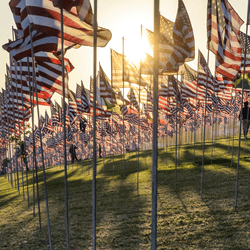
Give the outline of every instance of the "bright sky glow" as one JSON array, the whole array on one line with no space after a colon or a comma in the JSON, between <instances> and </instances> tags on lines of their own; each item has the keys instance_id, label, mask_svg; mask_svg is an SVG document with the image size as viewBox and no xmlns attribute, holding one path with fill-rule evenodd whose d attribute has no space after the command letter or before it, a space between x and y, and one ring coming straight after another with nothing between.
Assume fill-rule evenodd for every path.
<instances>
[{"instance_id":1,"label":"bright sky glow","mask_svg":"<svg viewBox=\"0 0 250 250\"><path fill-rule=\"evenodd\" d=\"M140 58L140 50L148 51L147 45L143 43L140 47L140 39L141 25L146 28L153 31L153 20L154 0L121 0L117 1L111 0L104 1L98 1L98 24L102 27L110 29L112 33L112 38L108 45L104 48L99 48L97 52L98 63L100 62L106 74L110 77L111 72L110 67L110 49L113 49L122 54L122 37L125 37L125 53L130 59L136 63ZM204 56L207 57L206 42L206 21L207 15L206 11L207 5L207 0L183 0L188 12L194 32L195 38L196 59L188 64L195 69L197 68L197 61L198 49L200 49ZM84 85L89 89L90 76L93 76L93 48L87 47L82 47L79 49L73 49L65 54L76 68L69 74L70 81L69 84L71 89L75 92L75 85L83 80ZM15 26L12 14L8 5L9 1L5 0L0 2L0 41L1 45L7 42L12 36L12 26ZM175 22L178 0L162 0L160 3L160 10L161 14L170 20ZM0 88L4 88L5 84L6 63L9 63L9 54L0 47L1 58L0 63ZM244 21L246 20L247 4L248 0L228 0ZM212 73L214 71L214 57L211 52L210 61L209 65ZM240 29L245 33L245 25ZM152 55L152 51L147 52ZM93 8L93 1L91 1Z\"/></svg>"}]
</instances>

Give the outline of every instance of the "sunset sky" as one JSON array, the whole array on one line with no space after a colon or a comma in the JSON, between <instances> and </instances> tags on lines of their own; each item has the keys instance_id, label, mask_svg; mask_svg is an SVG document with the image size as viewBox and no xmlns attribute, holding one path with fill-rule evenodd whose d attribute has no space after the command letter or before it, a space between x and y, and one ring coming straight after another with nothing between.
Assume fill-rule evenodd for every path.
<instances>
[{"instance_id":1,"label":"sunset sky","mask_svg":"<svg viewBox=\"0 0 250 250\"><path fill-rule=\"evenodd\" d=\"M139 48L140 34L141 25L148 29L153 30L153 10L154 0L121 0L117 1L111 0L98 0L98 25L102 27L110 29L112 33L112 39L105 48L99 48L97 52L98 54L98 63L100 62L106 74L110 77L111 72L110 67L110 49L113 49L122 54L122 38L124 35L125 41L125 54L136 54ZM197 68L197 52L199 48L206 58L207 57L206 42L206 14L207 0L183 0L190 18L194 32L196 51L196 59L188 64L195 69ZM71 49L71 51L67 52L66 57L70 59L75 68L69 75L69 85L71 90L75 91L75 84L83 80L84 85L89 88L89 80L93 73L93 49L90 47L82 47L79 49ZM14 24L13 17L8 4L10 2L5 0L0 2L0 33L1 31L0 39L1 43L0 52L1 57L0 64L0 86L2 89L5 85L5 77L6 69L5 64L9 62L9 56L7 52L2 49L2 45L7 42L12 35L11 29ZM161 14L172 21L175 21L178 2L177 0L162 0L160 3L160 10ZM231 4L244 21L246 20L247 8L247 0L230 0ZM214 57L210 55L210 67L212 72L214 72ZM245 33L245 25L240 29ZM92 5L93 8L93 1L91 1Z\"/></svg>"}]
</instances>

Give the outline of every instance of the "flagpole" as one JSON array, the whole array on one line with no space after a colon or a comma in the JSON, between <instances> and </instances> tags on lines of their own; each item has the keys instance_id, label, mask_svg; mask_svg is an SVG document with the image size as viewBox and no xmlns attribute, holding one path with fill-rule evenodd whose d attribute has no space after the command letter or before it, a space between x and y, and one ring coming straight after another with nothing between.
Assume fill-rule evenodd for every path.
<instances>
[{"instance_id":1,"label":"flagpole","mask_svg":"<svg viewBox=\"0 0 250 250\"><path fill-rule=\"evenodd\" d=\"M93 250L97 249L96 248L96 166L97 162L96 157L96 90L96 86L97 56L97 0L94 0L94 34L93 41L94 45L93 52L93 99L93 169L92 194L92 230Z\"/></svg>"},{"instance_id":2,"label":"flagpole","mask_svg":"<svg viewBox=\"0 0 250 250\"><path fill-rule=\"evenodd\" d=\"M230 150L230 129L231 117L229 117L228 126L226 126L230 128L228 129L227 129L229 137L228 135L229 138L228 139L228 154ZM232 98L233 88L232 86L231 95L231 101L232 103Z\"/></svg>"},{"instance_id":3,"label":"flagpole","mask_svg":"<svg viewBox=\"0 0 250 250\"><path fill-rule=\"evenodd\" d=\"M18 80L17 77L17 63L15 60L15 73L16 85L15 92L16 90L17 104L17 111L18 119L17 117L18 125L19 133L20 151L21 149L21 130L19 118L20 115L19 110L18 94L17 89ZM23 194L23 200L25 200L24 188L23 175L23 167L22 169L22 178ZM23 104L22 102L22 104L22 111L24 115ZM20 84L21 88L23 87ZM21 161L20 164L21 166Z\"/></svg>"},{"instance_id":4,"label":"flagpole","mask_svg":"<svg viewBox=\"0 0 250 250\"><path fill-rule=\"evenodd\" d=\"M203 132L203 148L202 161L202 165L201 182L201 192L200 197L202 198L203 193L203 189L204 173L204 159L205 143L205 139L206 125L205 127L206 123L206 114L207 98L207 93L208 77L208 72L204 72L206 73L206 86L205 103L204 117ZM207 55L207 66L209 63L209 46L208 44Z\"/></svg>"},{"instance_id":5,"label":"flagpole","mask_svg":"<svg viewBox=\"0 0 250 250\"><path fill-rule=\"evenodd\" d=\"M124 35L122 38L122 48L123 52L121 53L123 53L122 62L122 74L123 90L123 108L124 106L125 95L124 84L125 86L124 81L124 65L125 67L124 62L125 60L124 59L125 55L124 57ZM124 150L125 138L125 130L124 115L124 111L123 113L123 130L124 128L123 135L123 176L125 179L125 160L124 158L125 154Z\"/></svg>"},{"instance_id":6,"label":"flagpole","mask_svg":"<svg viewBox=\"0 0 250 250\"><path fill-rule=\"evenodd\" d=\"M28 179L28 165L26 155L26 142L25 127L25 123L24 112L23 114L23 119L24 135L24 156L25 162L24 162L26 169L26 177L27 193L27 199L28 209L29 207L29 196ZM21 87L22 103L22 109L24 109L23 105L24 101L23 96L22 79L22 63L20 60L20 73Z\"/></svg>"},{"instance_id":7,"label":"flagpole","mask_svg":"<svg viewBox=\"0 0 250 250\"><path fill-rule=\"evenodd\" d=\"M50 250L52 250L51 234L50 225L49 213L48 204L47 188L46 181L45 169L44 160L43 147L41 130L40 117L39 111L38 96L37 85L35 69L35 59L34 52L32 35L31 30L31 23L29 26L30 33L31 49L32 59L33 77L33 84L35 85L36 97L37 111L38 121L39 131L40 141L41 153L42 163L43 173L44 187L44 191L46 204L46 208L47 218L48 228L49 240Z\"/></svg>"},{"instance_id":8,"label":"flagpole","mask_svg":"<svg viewBox=\"0 0 250 250\"><path fill-rule=\"evenodd\" d=\"M60 7L60 11L61 31L61 38L62 62L62 79L63 99L63 119L64 139L64 146L63 144L64 152L64 172L65 192L65 217L66 237L66 249L69 250L69 233L68 206L68 183L67 178L68 180L67 173L67 164L66 145L66 111L65 92L65 78L64 55L64 30L63 13L63 9L64 8Z\"/></svg>"},{"instance_id":9,"label":"flagpole","mask_svg":"<svg viewBox=\"0 0 250 250\"><path fill-rule=\"evenodd\" d=\"M137 154L138 158L137 163L137 193L139 196L139 159L140 161L139 157L139 153L140 147L139 148L140 142L140 110L141 112L140 105L140 94L141 78L141 55L140 57L140 64L139 68L140 66L139 73L139 115L138 113L139 118L138 135L138 141ZM142 24L141 26L141 41L142 39Z\"/></svg>"},{"instance_id":10,"label":"flagpole","mask_svg":"<svg viewBox=\"0 0 250 250\"><path fill-rule=\"evenodd\" d=\"M9 85L7 85L7 78L5 82L6 93L6 97L5 99L7 107L7 118L8 128L8 132L9 148L9 158L10 162L7 163L7 166L11 166L10 169L10 178L12 189L13 187L13 179L12 172L11 155L11 150L10 139L11 135L10 130L10 122L8 112L9 114L9 98L7 98L9 95ZM6 77L8 77L7 75ZM9 167L8 168L9 170Z\"/></svg>"},{"instance_id":11,"label":"flagpole","mask_svg":"<svg viewBox=\"0 0 250 250\"><path fill-rule=\"evenodd\" d=\"M112 52L112 48L111 50L111 88L113 88L113 73L112 71L113 67ZM112 151L111 153L112 145L112 130L113 124L111 128L110 139L110 157L112 157ZM113 179L114 177L114 156L113 158ZM112 107L111 116L111 123L112 121L113 109ZM110 118L109 119L110 121Z\"/></svg>"},{"instance_id":12,"label":"flagpole","mask_svg":"<svg viewBox=\"0 0 250 250\"><path fill-rule=\"evenodd\" d=\"M152 149L153 147L152 154L152 214L151 237L151 250L157 250L157 183L158 153L158 142L157 138L158 126L158 75L159 65L158 67L159 61L159 43L160 27L159 4L159 0L154 0L154 57L153 80L154 87L153 92L154 101L153 110L153 134Z\"/></svg>"},{"instance_id":13,"label":"flagpole","mask_svg":"<svg viewBox=\"0 0 250 250\"><path fill-rule=\"evenodd\" d=\"M13 117L14 133L14 141L15 141L14 143L15 147L14 145L15 151L15 159L17 175L16 174L17 183L18 193L20 196L19 183L18 166L17 158L16 143L16 122L15 118L16 116L14 110L14 100L13 85L11 86L12 102L12 107ZM12 64L10 57L10 68ZM15 172L14 175L15 177ZM14 38L13 39L14 41ZM16 79L16 76L15 77ZM11 81L12 83L12 80ZM16 186L15 187L16 189Z\"/></svg>"},{"instance_id":14,"label":"flagpole","mask_svg":"<svg viewBox=\"0 0 250 250\"><path fill-rule=\"evenodd\" d=\"M177 136L178 138L178 125L177 120L178 112L178 108L177 93L176 96L176 108L175 123L176 121L175 128L176 133L175 140L175 192L177 189L177 169L178 157L177 150L178 152L178 147L177 143L178 139ZM175 88L178 88L178 72L177 75L177 85L176 83L177 87Z\"/></svg>"},{"instance_id":15,"label":"flagpole","mask_svg":"<svg viewBox=\"0 0 250 250\"><path fill-rule=\"evenodd\" d=\"M244 84L245 75L246 57L247 39L248 32L249 18L250 5L250 1L248 1L247 15L246 30L245 44L244 59L243 77L242 82L242 93L241 108L241 112L243 108L243 102ZM240 113L240 121L239 136L238 153L237 167L236 180L236 184L235 201L235 211L237 208L237 204L238 188L239 170L239 162L240 154L241 136L241 125L243 118L243 114Z\"/></svg>"},{"instance_id":16,"label":"flagpole","mask_svg":"<svg viewBox=\"0 0 250 250\"><path fill-rule=\"evenodd\" d=\"M35 155L36 157L35 150L35 146L34 129L34 86L32 83L32 94L31 91L31 87L30 72L29 61L29 57L27 57L27 65L28 73L29 91L30 98L31 112L31 119L32 123L31 127L32 133L32 146L33 150L32 159L32 178L33 196L33 217L35 217L35 188L34 184L35 180L34 174L34 170L36 162ZM39 216L40 218L40 204L38 207Z\"/></svg>"},{"instance_id":17,"label":"flagpole","mask_svg":"<svg viewBox=\"0 0 250 250\"><path fill-rule=\"evenodd\" d=\"M234 142L235 128L235 117L236 119L235 114L236 116L235 111L235 104L233 108L234 109L233 112L234 110L233 117L233 131L232 146L232 152L231 163L231 167L233 165L233 161L234 151ZM235 89L235 103L236 101L236 87Z\"/></svg>"}]
</instances>

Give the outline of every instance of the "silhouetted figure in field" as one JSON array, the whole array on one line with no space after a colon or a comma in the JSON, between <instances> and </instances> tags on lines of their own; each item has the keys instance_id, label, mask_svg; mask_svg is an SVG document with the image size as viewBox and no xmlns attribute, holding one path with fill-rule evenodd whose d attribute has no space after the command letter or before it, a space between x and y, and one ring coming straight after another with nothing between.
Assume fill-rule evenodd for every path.
<instances>
[{"instance_id":1,"label":"silhouetted figure in field","mask_svg":"<svg viewBox=\"0 0 250 250\"><path fill-rule=\"evenodd\" d=\"M247 100L245 103L244 101L244 106L241 111L239 115L239 121L242 115L242 119L243 129L244 137L247 138L247 135L250 124L250 117L248 103Z\"/></svg>"},{"instance_id":2,"label":"silhouetted figure in field","mask_svg":"<svg viewBox=\"0 0 250 250\"><path fill-rule=\"evenodd\" d=\"M76 156L76 151L77 147L75 145L71 144L69 151L71 155L71 161L73 165L75 159L77 162L78 160Z\"/></svg>"}]
</instances>

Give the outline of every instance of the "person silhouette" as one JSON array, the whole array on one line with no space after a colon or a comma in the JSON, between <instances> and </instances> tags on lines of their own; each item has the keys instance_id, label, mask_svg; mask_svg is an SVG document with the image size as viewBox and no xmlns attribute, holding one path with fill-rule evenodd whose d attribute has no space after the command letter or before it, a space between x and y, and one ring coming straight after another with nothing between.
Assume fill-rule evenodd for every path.
<instances>
[{"instance_id":1,"label":"person silhouette","mask_svg":"<svg viewBox=\"0 0 250 250\"><path fill-rule=\"evenodd\" d=\"M245 138L247 138L248 131L250 124L250 116L249 112L248 101L246 101L245 103L244 101L244 106L241 110L240 114L239 115L239 120L242 119L243 129L243 133Z\"/></svg>"}]
</instances>

